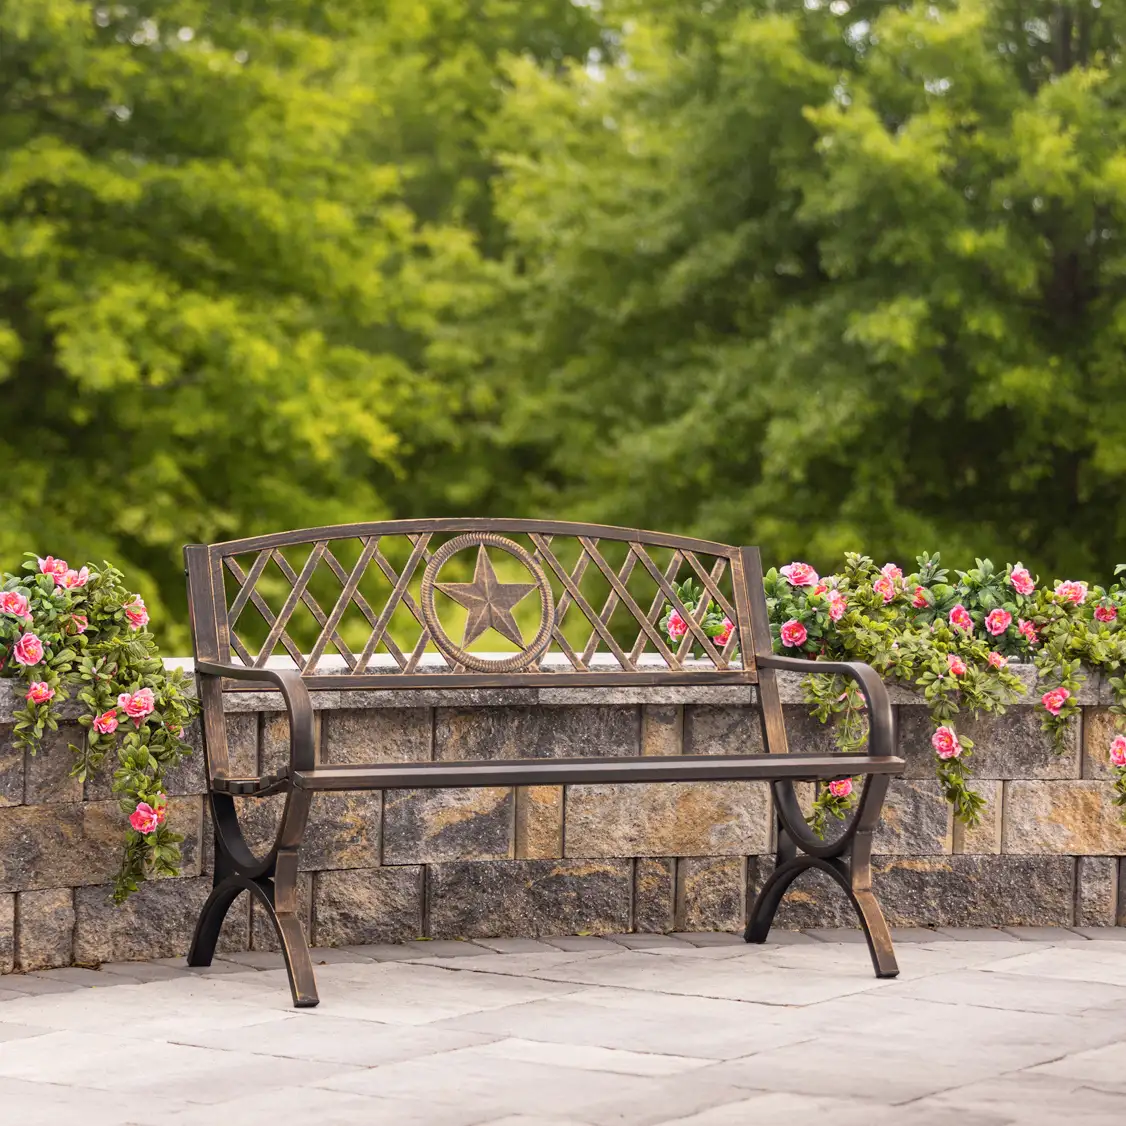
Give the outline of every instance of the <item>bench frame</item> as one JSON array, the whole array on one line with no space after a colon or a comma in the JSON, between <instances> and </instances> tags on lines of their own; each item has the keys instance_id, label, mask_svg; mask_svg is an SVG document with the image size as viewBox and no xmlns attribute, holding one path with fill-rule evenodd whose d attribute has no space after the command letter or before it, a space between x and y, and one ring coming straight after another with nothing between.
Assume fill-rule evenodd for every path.
<instances>
[{"instance_id":1,"label":"bench frame","mask_svg":"<svg viewBox=\"0 0 1126 1126\"><path fill-rule=\"evenodd\" d=\"M244 890L260 903L277 931L296 1008L316 1006L318 999L312 963L297 904L298 857L315 791L322 790L752 779L768 780L772 785L777 833L776 865L749 912L745 941L765 942L782 897L795 878L808 869L819 869L841 885L858 915L878 978L898 975L891 937L872 889L870 852L890 778L905 769L896 751L894 715L885 686L873 669L861 663L806 660L773 655L758 549L606 526L525 520L451 519L384 522L297 531L213 545L189 545L184 552L215 848L213 888L201 911L187 960L192 967L211 964L225 915ZM450 762L337 766L317 763L311 690L550 686L685 685L702 683L756 685L766 754ZM538 654L490 664L432 634L441 629L424 603L437 570L453 551L492 547L516 554L538 580L547 641L562 643L545 574L557 576L572 607L579 603L597 633L596 615L549 547L554 536L574 537L611 583L613 607L627 601L639 623L638 643L628 656L607 633L604 608L600 635L619 659L617 668L590 668L569 653L581 671L554 672L539 667ZM377 545L383 536L407 536L416 548L397 580L391 601L379 616L366 611L375 638L386 633L396 599L426 625L416 653L396 672L367 672L374 640L344 673L320 674L316 664L327 643L340 643L336 628L372 558L389 571ZM855 680L866 701L869 726L868 755L790 755L775 671L837 673ZM291 726L289 766L278 772L244 780L230 773L223 695L225 691L280 690ZM646 568L689 625L678 651L666 648L654 629L658 602L646 617L596 548L601 540L624 542ZM725 647L714 646L645 553L646 545L674 550L674 564L689 563L737 626ZM811 832L801 811L793 783L862 775L865 780L857 806L837 838L821 839ZM230 628L240 608L257 598L253 586L271 557L291 577L292 589L259 655L248 653ZM287 795L276 839L265 856L254 856L241 831L235 798ZM299 601L309 606L323 630L312 655L299 653L285 634L286 623ZM308 577L326 555L343 588L339 601L327 615L308 594ZM350 575L332 557L328 542L356 538L366 546ZM430 638L441 648L450 668L437 672L417 671L418 658ZM717 559L711 578L729 567L733 600L728 602L698 563L698 554ZM300 576L280 557L279 548L307 544L314 549ZM662 669L645 668L633 658L650 643L666 660ZM422 607L415 606L406 586L424 561ZM291 657L294 668L268 667L279 640ZM224 569L240 580L241 592L228 608ZM713 661L710 669L683 657L698 643ZM452 535L459 547L428 550L429 537ZM526 534L537 547L532 556L503 535ZM249 573L241 571L234 556L260 553ZM467 669L464 658L484 667Z\"/></svg>"}]
</instances>

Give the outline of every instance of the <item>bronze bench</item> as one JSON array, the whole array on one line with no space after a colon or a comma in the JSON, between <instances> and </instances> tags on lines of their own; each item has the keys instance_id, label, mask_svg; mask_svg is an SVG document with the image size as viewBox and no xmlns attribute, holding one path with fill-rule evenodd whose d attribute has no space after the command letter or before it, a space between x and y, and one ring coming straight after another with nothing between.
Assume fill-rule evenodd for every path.
<instances>
[{"instance_id":1,"label":"bronze bench","mask_svg":"<svg viewBox=\"0 0 1126 1126\"><path fill-rule=\"evenodd\" d=\"M277 929L296 1007L318 1004L310 951L297 912L297 866L312 799L316 791L759 779L771 782L777 821L777 864L751 909L745 940L764 943L782 896L795 877L810 867L825 872L844 889L859 916L878 977L898 974L890 936L871 887L870 853L889 779L905 767L896 756L893 714L884 684L868 665L811 661L773 655L758 549L622 528L530 520L443 519L400 521L319 528L184 548L215 847L214 887L199 917L188 960L193 967L211 964L226 911L243 890L259 900ZM692 684L756 686L766 753L339 765L318 762L311 691L683 685ZM870 729L868 755L789 754L775 670L836 672L854 678L866 699ZM258 777L232 777L228 755L224 692L279 689L290 721L289 765ZM858 804L837 838L821 840L808 829L795 792L794 781L826 781L852 775L866 778ZM276 839L266 855L254 856L240 829L235 798L287 795ZM438 595L466 611L462 643L451 639L438 608ZM538 593L539 617L531 642L516 619L517 606ZM481 653L468 647L490 629L515 647L512 653ZM708 612L728 618L727 636L708 636ZM463 576L474 559L473 582L439 582L444 567ZM680 595L686 577L703 593L690 610ZM679 615L675 637L662 624L671 607Z\"/></svg>"}]
</instances>

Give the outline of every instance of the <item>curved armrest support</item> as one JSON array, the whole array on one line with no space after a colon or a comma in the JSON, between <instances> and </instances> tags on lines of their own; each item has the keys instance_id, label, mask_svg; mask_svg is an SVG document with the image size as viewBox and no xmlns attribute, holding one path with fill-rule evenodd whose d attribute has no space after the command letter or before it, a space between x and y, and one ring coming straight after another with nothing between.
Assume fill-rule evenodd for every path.
<instances>
[{"instance_id":1,"label":"curved armrest support","mask_svg":"<svg viewBox=\"0 0 1126 1126\"><path fill-rule=\"evenodd\" d=\"M856 681L866 702L869 715L869 753L876 756L893 757L896 753L894 718L886 685L873 668L865 663L813 660L767 654L755 656L758 667L805 673L845 675Z\"/></svg>"},{"instance_id":2,"label":"curved armrest support","mask_svg":"<svg viewBox=\"0 0 1126 1126\"><path fill-rule=\"evenodd\" d=\"M198 674L234 679L267 682L280 690L286 706L290 725L290 770L295 771L313 770L316 766L315 740L312 701L307 687L296 670L270 670L198 660L194 669Z\"/></svg>"}]
</instances>

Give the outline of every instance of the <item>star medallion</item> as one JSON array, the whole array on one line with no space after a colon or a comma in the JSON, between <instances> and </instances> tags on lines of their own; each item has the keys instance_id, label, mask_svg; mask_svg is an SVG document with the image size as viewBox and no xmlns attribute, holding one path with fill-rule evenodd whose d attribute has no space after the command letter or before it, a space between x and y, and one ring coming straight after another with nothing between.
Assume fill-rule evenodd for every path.
<instances>
[{"instance_id":1,"label":"star medallion","mask_svg":"<svg viewBox=\"0 0 1126 1126\"><path fill-rule=\"evenodd\" d=\"M523 650L525 642L512 614L513 608L537 587L535 583L500 583L485 548L482 544L479 548L473 583L435 583L436 588L468 610L462 648L466 648L490 627Z\"/></svg>"}]
</instances>

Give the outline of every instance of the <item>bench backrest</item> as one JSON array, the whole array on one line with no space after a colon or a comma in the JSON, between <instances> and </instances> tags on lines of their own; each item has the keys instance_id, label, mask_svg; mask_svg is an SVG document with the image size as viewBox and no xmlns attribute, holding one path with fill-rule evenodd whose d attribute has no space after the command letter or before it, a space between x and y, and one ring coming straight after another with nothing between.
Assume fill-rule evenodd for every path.
<instances>
[{"instance_id":1,"label":"bench backrest","mask_svg":"<svg viewBox=\"0 0 1126 1126\"><path fill-rule=\"evenodd\" d=\"M758 684L754 653L770 651L759 551L679 536L604 526L533 520L437 519L358 524L302 530L185 548L194 648L198 660L297 669L311 689L641 685L701 683ZM727 637L713 635L717 617L733 623ZM688 579L699 596L691 610L682 584ZM672 609L677 615L671 637L661 624ZM479 647L490 638L505 639L485 653Z\"/></svg>"}]
</instances>

